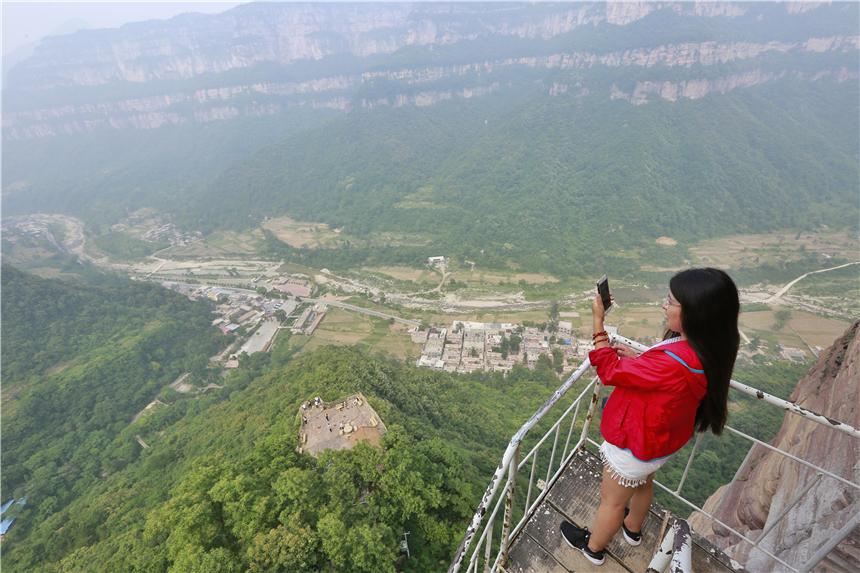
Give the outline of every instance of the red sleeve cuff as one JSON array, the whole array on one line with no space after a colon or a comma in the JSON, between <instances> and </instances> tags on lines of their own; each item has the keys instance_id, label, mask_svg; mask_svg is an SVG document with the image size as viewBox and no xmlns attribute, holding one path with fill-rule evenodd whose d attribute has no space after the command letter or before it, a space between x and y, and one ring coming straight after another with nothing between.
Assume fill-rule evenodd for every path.
<instances>
[{"instance_id":1,"label":"red sleeve cuff","mask_svg":"<svg viewBox=\"0 0 860 573\"><path fill-rule=\"evenodd\" d=\"M599 369L601 367L605 366L610 360L614 362L618 360L618 357L615 351L612 347L602 347L604 348L595 349L589 352L588 357L594 367Z\"/></svg>"}]
</instances>

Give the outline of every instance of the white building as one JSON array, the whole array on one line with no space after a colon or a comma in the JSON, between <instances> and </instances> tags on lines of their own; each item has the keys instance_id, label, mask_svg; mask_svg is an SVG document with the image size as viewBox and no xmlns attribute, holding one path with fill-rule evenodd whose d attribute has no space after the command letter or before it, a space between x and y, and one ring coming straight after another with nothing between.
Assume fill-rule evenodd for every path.
<instances>
[{"instance_id":1,"label":"white building","mask_svg":"<svg viewBox=\"0 0 860 573\"><path fill-rule=\"evenodd\" d=\"M559 321L558 323L557 336L563 338L571 338L572 332L572 323L569 321Z\"/></svg>"}]
</instances>

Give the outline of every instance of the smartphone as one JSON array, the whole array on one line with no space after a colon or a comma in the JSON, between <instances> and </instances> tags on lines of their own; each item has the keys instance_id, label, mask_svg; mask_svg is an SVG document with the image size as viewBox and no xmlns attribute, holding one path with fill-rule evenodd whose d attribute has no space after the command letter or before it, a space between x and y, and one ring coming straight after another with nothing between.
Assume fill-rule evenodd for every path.
<instances>
[{"instance_id":1,"label":"smartphone","mask_svg":"<svg viewBox=\"0 0 860 573\"><path fill-rule=\"evenodd\" d=\"M610 296L610 292L608 283L608 279L606 275L603 275L597 283L597 291L601 298L603 305L605 311L609 309L612 304Z\"/></svg>"}]
</instances>

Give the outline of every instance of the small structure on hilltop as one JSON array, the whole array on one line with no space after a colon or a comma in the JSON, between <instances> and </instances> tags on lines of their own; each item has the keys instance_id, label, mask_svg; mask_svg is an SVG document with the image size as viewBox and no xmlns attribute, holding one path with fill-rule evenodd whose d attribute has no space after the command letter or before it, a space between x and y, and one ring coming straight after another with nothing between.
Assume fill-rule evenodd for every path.
<instances>
[{"instance_id":1,"label":"small structure on hilltop","mask_svg":"<svg viewBox=\"0 0 860 573\"><path fill-rule=\"evenodd\" d=\"M446 257L442 256L432 256L427 258L427 262L428 266L435 267L444 268L447 263Z\"/></svg>"},{"instance_id":2,"label":"small structure on hilltop","mask_svg":"<svg viewBox=\"0 0 860 573\"><path fill-rule=\"evenodd\" d=\"M373 445L378 445L382 436L386 433L387 429L379 417L360 392L335 402L327 403L317 396L311 401L304 402L300 407L299 414L301 421L299 440L299 453L306 452L315 457L324 450L337 450L350 449L363 440Z\"/></svg>"}]
</instances>

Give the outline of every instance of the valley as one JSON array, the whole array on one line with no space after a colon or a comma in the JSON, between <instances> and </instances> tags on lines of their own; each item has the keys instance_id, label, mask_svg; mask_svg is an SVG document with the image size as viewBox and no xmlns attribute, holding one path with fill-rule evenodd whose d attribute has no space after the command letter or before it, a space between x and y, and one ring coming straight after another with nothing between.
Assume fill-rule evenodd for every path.
<instances>
[{"instance_id":1,"label":"valley","mask_svg":"<svg viewBox=\"0 0 860 573\"><path fill-rule=\"evenodd\" d=\"M857 3L651 2L567 3L245 3L202 14L168 1L157 6L174 14L161 19L147 2L133 8L148 17L47 35L4 59L2 126L2 416L2 569L22 573L162 572L171 573L435 573L447 569L476 512L494 535L538 495L570 517L550 479L576 434L597 440L604 401L591 391L592 371L571 377L593 348L591 311L596 279L606 273L615 299L605 330L650 345L664 337L668 280L680 269L711 266L726 270L740 288L740 347L731 377L760 391L730 391L725 406L732 429L698 435L661 468L656 502L681 517L714 498L764 451L738 434L766 443L776 437L786 412L807 408L835 420L820 426L824 433L858 427L855 362L843 358L860 314L860 35ZM770 528L784 500L754 494L724 508L803 570L806 558L853 516L847 491L817 482L828 470L853 483L846 443L786 434L787 449L822 466L780 486L816 493L796 509L815 523L813 536ZM50 14L38 3L4 5L4 39L23 29L25 12L47 26ZM534 531L534 522L511 536L560 553L557 571L588 570L569 560L569 548ZM858 570L855 547L848 542L825 567L840 573ZM123 16L125 8L72 3L69 12ZM489 483L514 515L478 506ZM499 543L477 533L471 548L491 559ZM764 474L767 491L784 468L777 462ZM718 414L724 397L710 392L706 405ZM794 402L777 408L764 393ZM656 512L648 528L669 526ZM578 456L598 444L580 440ZM837 369L845 383L826 386ZM701 530L723 536L712 522Z\"/></svg>"},{"instance_id":2,"label":"valley","mask_svg":"<svg viewBox=\"0 0 860 573\"><path fill-rule=\"evenodd\" d=\"M266 320L275 320L288 329L305 309L315 304L332 310L316 332L296 334L290 344L307 351L324 344L347 345L362 343L370 348L417 361L422 347L408 341L410 328L450 328L454 322L508 323L517 326L547 324L551 305L557 304L562 318L572 328L573 346L589 337L588 317L591 291L588 277L563 277L498 269L482 269L469 260L444 259L418 266L349 267L336 271L266 257L258 230L195 236L174 231L167 246L156 233L167 228L157 217L137 227L135 240L161 248L134 260L112 258L98 247L99 241L85 238L83 222L70 216L40 214L7 222L4 240L17 246L28 238L39 237L50 247L135 280L153 281L196 298L238 297L258 310L243 306L245 317L233 326L250 338L247 349L260 350L252 341ZM731 272L737 269L745 311L741 319L743 342L742 357L749 360L810 360L860 312L854 291L829 290L824 296L814 286L824 280L851 283L860 277L860 265L854 262L809 270L793 278L785 273L796 264L799 271L829 261L850 260L856 243L848 233L825 231L818 233L740 235L698 242L688 248L688 266L717 264ZM624 336L648 342L658 339L662 332L662 312L657 301L669 275L682 267L657 269L643 263L638 272L612 282L619 304L610 319ZM18 248L19 263L30 267L45 259L45 252ZM223 306L221 329L232 325L229 318L244 302ZM324 228L312 223L302 223L296 232L314 236ZM43 269L45 276L54 276L60 269ZM222 364L233 360L234 353L223 356ZM584 357L585 347L571 356ZM298 225L287 219L289 229Z\"/></svg>"}]
</instances>

